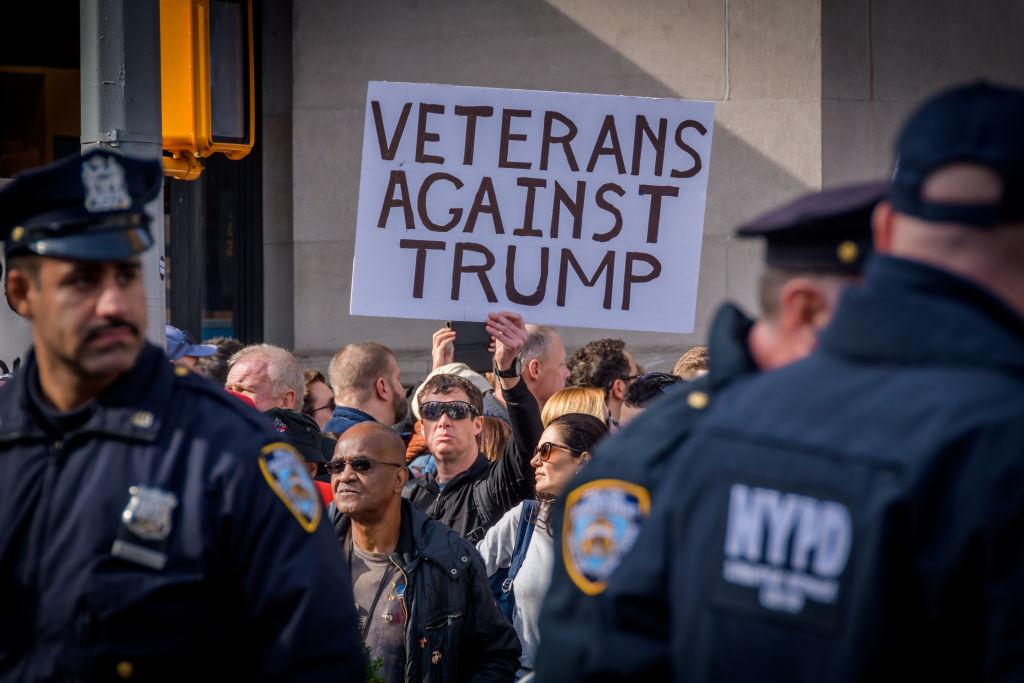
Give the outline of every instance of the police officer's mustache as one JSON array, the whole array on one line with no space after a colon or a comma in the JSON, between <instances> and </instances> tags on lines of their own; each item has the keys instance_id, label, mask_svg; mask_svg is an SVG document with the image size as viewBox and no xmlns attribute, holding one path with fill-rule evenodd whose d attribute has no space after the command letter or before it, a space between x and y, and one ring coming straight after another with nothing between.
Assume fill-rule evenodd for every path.
<instances>
[{"instance_id":1,"label":"police officer's mustache","mask_svg":"<svg viewBox=\"0 0 1024 683\"><path fill-rule=\"evenodd\" d=\"M106 322L88 331L84 340L87 343L104 334L111 331L127 329L136 339L139 335L139 328L135 325L123 319L112 318L107 320Z\"/></svg>"}]
</instances>

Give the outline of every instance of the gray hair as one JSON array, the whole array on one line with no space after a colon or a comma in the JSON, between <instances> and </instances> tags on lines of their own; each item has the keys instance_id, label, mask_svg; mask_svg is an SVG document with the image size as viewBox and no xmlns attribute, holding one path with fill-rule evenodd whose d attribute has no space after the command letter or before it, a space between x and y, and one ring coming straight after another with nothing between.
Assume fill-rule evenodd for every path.
<instances>
[{"instance_id":1,"label":"gray hair","mask_svg":"<svg viewBox=\"0 0 1024 683\"><path fill-rule=\"evenodd\" d=\"M557 333L553 327L544 325L527 325L528 337L519 354L519 359L521 366L525 367L531 360L535 359L542 360L548 352L551 336Z\"/></svg>"},{"instance_id":2,"label":"gray hair","mask_svg":"<svg viewBox=\"0 0 1024 683\"><path fill-rule=\"evenodd\" d=\"M295 392L295 410L301 409L305 388L303 371L299 363L292 353L281 347L265 343L247 346L235 353L228 362L229 370L241 361L253 358L263 358L267 363L267 375L273 391L278 394L282 394L289 390Z\"/></svg>"}]
</instances>

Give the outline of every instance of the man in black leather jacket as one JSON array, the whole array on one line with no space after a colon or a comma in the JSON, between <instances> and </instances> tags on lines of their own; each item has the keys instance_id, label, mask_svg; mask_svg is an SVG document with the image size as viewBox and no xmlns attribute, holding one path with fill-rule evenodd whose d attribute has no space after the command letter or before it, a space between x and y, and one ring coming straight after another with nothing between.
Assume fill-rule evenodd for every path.
<instances>
[{"instance_id":1,"label":"man in black leather jacket","mask_svg":"<svg viewBox=\"0 0 1024 683\"><path fill-rule=\"evenodd\" d=\"M438 471L410 482L403 495L431 518L442 522L473 543L479 542L490 527L507 511L534 493L534 471L529 462L543 430L538 404L520 374L519 352L528 337L523 318L514 312L490 313L485 327L495 340L494 369L502 388L512 427L512 435L502 457L492 463L481 453L476 438L482 429L483 397L470 381L451 375L436 375L420 388L418 397L423 434L438 465ZM426 403L438 403L445 407L444 411L430 419L424 409ZM468 404L472 407L459 412L448 409L451 403Z\"/></svg>"},{"instance_id":2,"label":"man in black leather jacket","mask_svg":"<svg viewBox=\"0 0 1024 683\"><path fill-rule=\"evenodd\" d=\"M518 637L493 600L483 563L473 546L445 525L431 519L400 495L409 473L404 466L404 445L396 434L380 424L365 421L350 428L341 436L329 467L334 501L329 508L336 534L351 572L361 634L375 660L379 658L384 681L513 681L521 650Z\"/></svg>"}]
</instances>

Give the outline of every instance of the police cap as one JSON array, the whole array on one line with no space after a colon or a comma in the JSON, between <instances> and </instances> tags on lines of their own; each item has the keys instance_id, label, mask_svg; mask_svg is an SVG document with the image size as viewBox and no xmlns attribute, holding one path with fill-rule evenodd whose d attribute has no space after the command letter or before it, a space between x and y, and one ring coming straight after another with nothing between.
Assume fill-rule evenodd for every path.
<instances>
[{"instance_id":1,"label":"police cap","mask_svg":"<svg viewBox=\"0 0 1024 683\"><path fill-rule=\"evenodd\" d=\"M28 253L60 258L95 261L124 259L145 251L153 242L149 229L149 219L144 210L145 204L157 196L163 179L162 164L156 160L146 160L124 156L102 147L80 155L72 155L48 165L22 173L0 190L0 239L4 239L6 256Z\"/></svg>"},{"instance_id":2,"label":"police cap","mask_svg":"<svg viewBox=\"0 0 1024 683\"><path fill-rule=\"evenodd\" d=\"M896 143L897 162L893 179L892 202L896 211L932 222L951 222L981 228L1024 221L1024 90L997 86L981 82L945 91L925 102L906 123ZM978 163L994 171L1002 181L1002 197L999 202L988 204L948 204L925 201L919 193L929 174L942 166L958 162Z\"/></svg>"},{"instance_id":3,"label":"police cap","mask_svg":"<svg viewBox=\"0 0 1024 683\"><path fill-rule=\"evenodd\" d=\"M307 462L326 463L329 459L324 455L321 445L321 432L316 422L303 413L283 408L271 408L263 413L271 420L274 428L283 435L286 441L296 448Z\"/></svg>"},{"instance_id":4,"label":"police cap","mask_svg":"<svg viewBox=\"0 0 1024 683\"><path fill-rule=\"evenodd\" d=\"M871 215L876 204L887 196L888 182L877 181L841 186L804 195L769 212L738 228L735 235L742 238L763 237L766 241L765 261L768 265L785 269L845 273L858 273L871 252Z\"/></svg>"}]
</instances>

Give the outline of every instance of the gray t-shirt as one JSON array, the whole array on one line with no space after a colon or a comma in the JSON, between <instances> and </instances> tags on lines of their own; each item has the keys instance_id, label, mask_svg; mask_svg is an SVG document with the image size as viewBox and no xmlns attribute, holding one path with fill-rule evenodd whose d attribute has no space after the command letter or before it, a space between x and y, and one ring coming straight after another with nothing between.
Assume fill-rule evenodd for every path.
<instances>
[{"instance_id":1,"label":"gray t-shirt","mask_svg":"<svg viewBox=\"0 0 1024 683\"><path fill-rule=\"evenodd\" d=\"M405 659L405 633L408 614L403 600L404 582L402 574L389 559L389 554L368 552L353 544L348 544L352 551L350 559L354 594L361 631L373 658L381 658L383 662L381 673L384 681L399 683L404 680Z\"/></svg>"}]
</instances>

